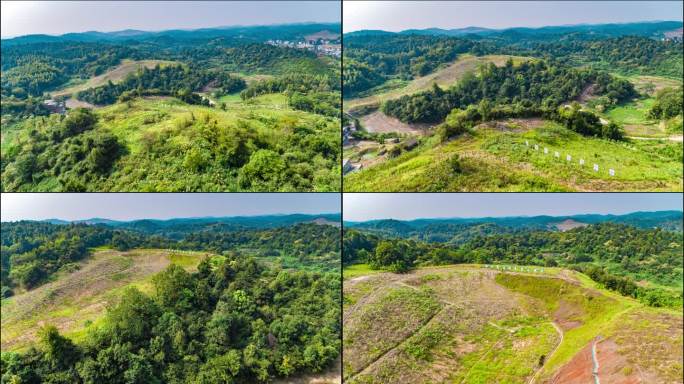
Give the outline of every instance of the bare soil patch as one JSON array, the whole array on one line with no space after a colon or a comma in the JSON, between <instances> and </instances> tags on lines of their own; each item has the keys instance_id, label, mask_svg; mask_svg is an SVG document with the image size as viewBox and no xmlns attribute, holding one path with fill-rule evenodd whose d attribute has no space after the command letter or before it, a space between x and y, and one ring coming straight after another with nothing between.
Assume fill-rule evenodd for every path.
<instances>
[{"instance_id":1,"label":"bare soil patch","mask_svg":"<svg viewBox=\"0 0 684 384\"><path fill-rule=\"evenodd\" d=\"M380 111L376 111L372 113L364 116L360 119L362 124L368 132L384 133L395 132L413 135L420 135L424 134L426 130L430 128L430 125L424 124L407 124L402 122L398 119L386 115Z\"/></svg>"},{"instance_id":2,"label":"bare soil patch","mask_svg":"<svg viewBox=\"0 0 684 384\"><path fill-rule=\"evenodd\" d=\"M90 103L79 100L72 97L68 98L65 102L65 106L69 109L82 108L87 108L91 109L96 108L96 106Z\"/></svg>"},{"instance_id":3,"label":"bare soil patch","mask_svg":"<svg viewBox=\"0 0 684 384\"><path fill-rule=\"evenodd\" d=\"M594 382L592 372L593 367L592 354L592 343L590 343L573 357L571 361L566 364L558 370L551 380L548 380L544 383L553 384L593 384Z\"/></svg>"}]
</instances>

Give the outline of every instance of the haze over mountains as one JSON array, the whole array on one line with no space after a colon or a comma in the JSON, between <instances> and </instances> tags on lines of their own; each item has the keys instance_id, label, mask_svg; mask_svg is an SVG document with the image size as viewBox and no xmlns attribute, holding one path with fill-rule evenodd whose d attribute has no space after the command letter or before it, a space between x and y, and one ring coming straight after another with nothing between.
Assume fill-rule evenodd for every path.
<instances>
[{"instance_id":1,"label":"haze over mountains","mask_svg":"<svg viewBox=\"0 0 684 384\"><path fill-rule=\"evenodd\" d=\"M605 214L585 214L561 216L528 216L468 218L424 218L412 220L406 220L384 219L359 222L344 221L344 226L380 232L391 233L395 235L403 235L428 228L434 230L441 227L443 229L453 226L468 227L488 224L511 229L534 229L565 230L570 225L594 224L608 222L630 225L640 228L652 228L657 227L669 230L682 231L682 211L637 212L621 215Z\"/></svg>"},{"instance_id":2,"label":"haze over mountains","mask_svg":"<svg viewBox=\"0 0 684 384\"><path fill-rule=\"evenodd\" d=\"M274 39L286 40L299 38L322 31L328 30L336 34L341 30L341 23L312 23L285 24L256 26L225 26L194 29L177 29L158 31L147 31L131 29L109 32L92 31L69 33L61 35L34 34L3 39L1 44L8 45L24 44L42 42L58 42L67 41L86 42L103 41L120 42L130 40L146 40L167 39L184 40L189 39L193 40L211 38L230 38L243 39L250 42Z\"/></svg>"},{"instance_id":3,"label":"haze over mountains","mask_svg":"<svg viewBox=\"0 0 684 384\"><path fill-rule=\"evenodd\" d=\"M248 228L269 228L292 225L302 223L309 223L326 224L340 226L341 215L338 213L323 213L319 214L282 214L249 216L203 217L160 219L113 220L104 218L95 218L75 220L65 220L57 218L47 219L41 221L57 224L83 223L88 224L102 224L114 227L129 228L141 227L145 226L149 227L164 228L172 227L180 225L193 225L226 224Z\"/></svg>"},{"instance_id":4,"label":"haze over mountains","mask_svg":"<svg viewBox=\"0 0 684 384\"><path fill-rule=\"evenodd\" d=\"M683 24L681 21L654 21L648 22L597 24L585 24L550 26L536 28L528 27L518 27L499 29L495 29L473 26L461 28L445 29L439 28L409 29L398 32L391 32L380 30L360 30L344 34L347 35L398 34L442 35L455 36L474 35L484 37L509 37L523 35L527 38L534 37L543 38L552 35L583 34L593 38L604 37L615 37L629 35L658 38L664 37L664 33L681 28Z\"/></svg>"}]
</instances>

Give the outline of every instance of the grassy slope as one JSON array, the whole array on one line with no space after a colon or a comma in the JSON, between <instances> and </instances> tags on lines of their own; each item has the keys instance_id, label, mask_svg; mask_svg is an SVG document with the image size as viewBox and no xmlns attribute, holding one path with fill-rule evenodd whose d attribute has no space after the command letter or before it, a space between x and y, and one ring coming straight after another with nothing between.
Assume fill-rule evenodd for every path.
<instances>
[{"instance_id":1,"label":"grassy slope","mask_svg":"<svg viewBox=\"0 0 684 384\"><path fill-rule=\"evenodd\" d=\"M208 192L207 185L221 183L226 186L222 190L237 191L236 171L223 167L217 167L199 172L183 167L183 160L186 153L196 145L202 145L201 137L205 135L208 124L216 122L219 127L245 126L269 142L273 147L282 142L295 126L303 126L315 129L319 134L339 136L339 120L289 108L286 97L281 94L268 94L244 102L232 94L223 98L227 105L227 110L186 104L173 98L154 98L138 99L130 103L119 103L95 110L100 118L97 129L108 129L125 144L128 153L115 163L113 173L107 178L87 187L93 190L104 191L185 191L201 189ZM26 130L8 129L8 137L3 131L3 153L26 134ZM164 145L172 149L160 155L161 159L150 156L146 142L163 140ZM56 178L46 178L39 184L28 187L32 191L49 191L57 189L59 185ZM188 179L202 180L193 185L188 185ZM311 159L314 165L324 159Z\"/></svg>"},{"instance_id":2,"label":"grassy slope","mask_svg":"<svg viewBox=\"0 0 684 384\"><path fill-rule=\"evenodd\" d=\"M364 105L378 104L383 101L396 98L428 89L435 83L442 87L448 87L452 85L466 73L475 70L481 65L487 63L492 62L499 66L504 64L511 57L516 64L526 60L531 60L533 59L523 57L503 55L489 55L478 57L470 55L463 55L453 63L443 67L425 76L419 77L410 81L390 80L385 83L363 93L368 96L345 100L343 107L345 111L354 108Z\"/></svg>"},{"instance_id":3,"label":"grassy slope","mask_svg":"<svg viewBox=\"0 0 684 384\"><path fill-rule=\"evenodd\" d=\"M531 129L523 133L524 129L516 129L516 124L507 124L512 131L502 131L498 129L480 128L444 144L437 144L435 138L430 138L418 148L381 164L345 176L344 185L345 191L551 191L569 190L590 191L624 190L682 191L682 155L681 142L635 141L627 144L580 136L548 121L544 127ZM458 174L450 168L448 160L456 154L460 155L462 171ZM608 168L616 169L616 177L608 176ZM599 173L592 170L593 162L599 164ZM585 159L586 165L582 168L577 163L579 159ZM540 151L533 151L532 146L536 143L540 145ZM572 156L571 163L565 160L566 153ZM553 157L555 151L560 153L560 160ZM549 148L549 154L543 154L543 147ZM531 143L529 149L525 145L525 139Z\"/></svg>"},{"instance_id":4,"label":"grassy slope","mask_svg":"<svg viewBox=\"0 0 684 384\"><path fill-rule=\"evenodd\" d=\"M547 268L544 274L497 273L495 278L498 285L507 287L508 297L485 285L472 285L474 275L480 283L487 274L477 266L462 265L424 268L407 275L386 274L350 281L345 287L345 325L365 307L375 307L374 292L392 290L400 280L415 284L441 301L466 300L478 291L486 291L478 300L466 301L466 306L455 314L454 322L462 326L454 328L449 321L433 321L416 332L361 375L354 377L353 383L401 382L392 372L420 372L414 382L436 382L440 381L478 383L500 382L517 383L527 382L538 368L537 359L544 354L547 359L535 382L547 380L598 335L614 339L629 363L621 369L625 371L643 370L661 379L675 382L682 372L682 312L649 308L636 301L603 289L584 275L571 271ZM548 319L576 321L574 328L565 330L563 342L558 345L559 339ZM496 299L498 294L504 300L484 313L487 299ZM344 336L355 341L351 336L369 338L374 336L356 332ZM450 315L443 311L434 318L448 320ZM643 349L652 354L644 356L638 352ZM351 352L359 353L352 342ZM481 317L488 316L484 319L473 317L473 312ZM511 303L519 304L506 310ZM380 317L379 324L387 321Z\"/></svg>"},{"instance_id":5,"label":"grassy slope","mask_svg":"<svg viewBox=\"0 0 684 384\"><path fill-rule=\"evenodd\" d=\"M143 249L124 252L102 249L95 252L92 257L80 263L80 269L74 272L61 272L51 282L29 291L20 293L2 301L2 351L24 349L32 343L40 326L52 324L58 327L64 334L77 340L85 334L86 329L101 318L106 307L115 302L119 294L127 287L134 286L146 292L151 292L151 276L173 263L192 271L207 253L186 251L176 252L165 250L147 250Z\"/></svg>"}]
</instances>

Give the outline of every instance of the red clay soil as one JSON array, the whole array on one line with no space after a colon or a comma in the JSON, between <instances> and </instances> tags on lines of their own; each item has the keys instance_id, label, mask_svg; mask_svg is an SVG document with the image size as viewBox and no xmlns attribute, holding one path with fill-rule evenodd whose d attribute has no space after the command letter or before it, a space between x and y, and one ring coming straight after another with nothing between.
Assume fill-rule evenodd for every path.
<instances>
[{"instance_id":1,"label":"red clay soil","mask_svg":"<svg viewBox=\"0 0 684 384\"><path fill-rule=\"evenodd\" d=\"M430 125L422 124L406 124L395 118L386 115L379 111L376 111L361 118L361 122L368 132L377 133L384 133L395 132L413 135L422 135L429 126Z\"/></svg>"},{"instance_id":2,"label":"red clay soil","mask_svg":"<svg viewBox=\"0 0 684 384\"><path fill-rule=\"evenodd\" d=\"M639 373L632 365L627 362L626 358L618 353L618 345L611 339L606 339L597 343L596 348L596 352L599 365L599 379L602 384L632 384L647 383L652 381L642 379ZM549 384L594 384L594 380L592 375L593 365L591 353L593 340L571 359L572 360L559 369L550 381L545 382Z\"/></svg>"},{"instance_id":3,"label":"red clay soil","mask_svg":"<svg viewBox=\"0 0 684 384\"><path fill-rule=\"evenodd\" d=\"M651 381L642 381L637 370L633 369L631 365L627 362L626 358L618 353L618 345L611 339L606 339L598 343L596 347L597 358L599 362L599 378L601 383L634 384L645 382L653 382Z\"/></svg>"},{"instance_id":4,"label":"red clay soil","mask_svg":"<svg viewBox=\"0 0 684 384\"><path fill-rule=\"evenodd\" d=\"M591 343L590 343L573 357L572 360L559 369L550 381L545 382L549 384L594 384L592 373L593 366L591 352Z\"/></svg>"}]
</instances>

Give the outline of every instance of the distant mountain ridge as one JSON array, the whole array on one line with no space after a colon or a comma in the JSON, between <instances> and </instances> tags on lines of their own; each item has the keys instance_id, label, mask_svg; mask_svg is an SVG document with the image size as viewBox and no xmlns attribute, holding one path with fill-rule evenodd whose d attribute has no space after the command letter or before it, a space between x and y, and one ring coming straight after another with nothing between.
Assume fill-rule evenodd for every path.
<instances>
[{"instance_id":1,"label":"distant mountain ridge","mask_svg":"<svg viewBox=\"0 0 684 384\"><path fill-rule=\"evenodd\" d=\"M598 24L584 24L536 27L518 27L495 29L473 26L463 28L445 29L440 28L410 29L397 32L391 32L379 30L363 30L345 33L345 36L375 35L390 34L415 34L419 35L458 36L474 35L481 37L489 37L509 39L518 36L529 38L534 35L541 36L562 36L570 34L581 34L598 37L617 37L627 35L634 35L646 37L663 37L664 33L682 27L683 23L679 21L652 21L650 22L614 23Z\"/></svg>"},{"instance_id":2,"label":"distant mountain ridge","mask_svg":"<svg viewBox=\"0 0 684 384\"><path fill-rule=\"evenodd\" d=\"M658 227L671 230L682 231L683 211L672 211L636 212L621 215L605 214L584 214L560 216L550 216L546 215L534 216L491 217L473 218L425 218L410 220L380 219L360 222L344 221L344 227L354 228L371 229L403 233L441 225L456 225L469 226L487 224L493 224L503 227L541 229L557 229L554 225L571 222L575 227L579 224L592 224L604 222L611 222L631 225L641 228L649 228Z\"/></svg>"},{"instance_id":3,"label":"distant mountain ridge","mask_svg":"<svg viewBox=\"0 0 684 384\"><path fill-rule=\"evenodd\" d=\"M21 44L60 42L66 41L83 42L122 42L130 40L152 40L162 38L171 38L179 40L218 38L240 38L255 41L265 41L271 39L280 39L284 40L300 38L324 31L336 31L341 33L341 23L297 23L295 24L285 24L254 26L232 26L192 29L174 29L158 31L146 31L130 29L110 32L91 31L70 33L59 35L35 34L2 39L2 44L7 46Z\"/></svg>"},{"instance_id":4,"label":"distant mountain ridge","mask_svg":"<svg viewBox=\"0 0 684 384\"><path fill-rule=\"evenodd\" d=\"M271 215L245 216L209 217L178 218L168 219L139 219L128 221L123 221L100 218L94 218L79 220L46 219L42 221L54 224L84 223L87 224L101 224L114 227L131 229L154 228L167 228L179 226L218 224L224 224L248 228L267 228L312 222L318 224L327 224L340 223L341 219L341 213L324 213L320 214L293 214Z\"/></svg>"}]
</instances>

